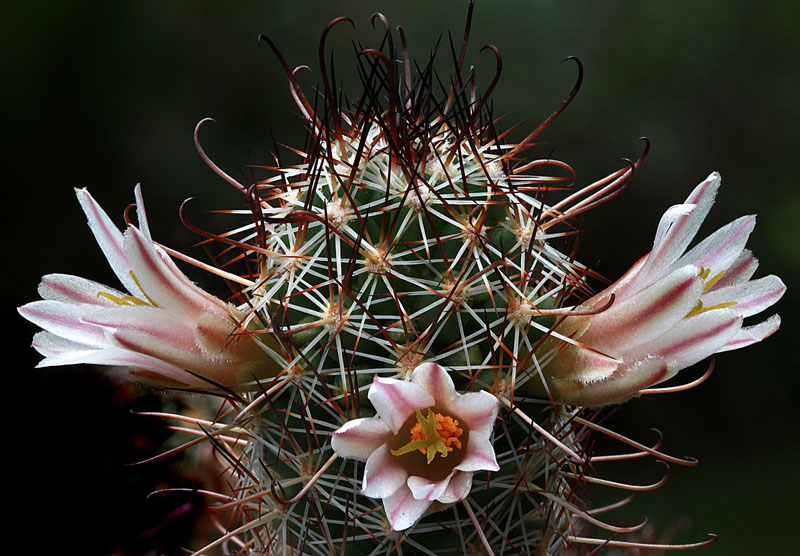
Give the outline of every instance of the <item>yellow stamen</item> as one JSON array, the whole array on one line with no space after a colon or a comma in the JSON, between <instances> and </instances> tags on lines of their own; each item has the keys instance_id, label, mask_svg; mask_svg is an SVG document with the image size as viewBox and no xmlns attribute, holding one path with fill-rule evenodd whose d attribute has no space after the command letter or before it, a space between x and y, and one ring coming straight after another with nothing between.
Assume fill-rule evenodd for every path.
<instances>
[{"instance_id":1,"label":"yellow stamen","mask_svg":"<svg viewBox=\"0 0 800 556\"><path fill-rule=\"evenodd\" d=\"M413 426L410 432L410 442L396 450L391 450L392 455L398 456L418 450L427 456L427 464L431 463L437 453L444 457L455 448L462 448L459 438L464 430L458 427L459 422L451 417L436 413L429 409L427 417L423 417L421 411L417 408L416 415L418 423Z\"/></svg>"},{"instance_id":2,"label":"yellow stamen","mask_svg":"<svg viewBox=\"0 0 800 556\"><path fill-rule=\"evenodd\" d=\"M704 293L710 290L719 280L725 273L726 271L723 270L711 278L706 281L706 284L704 289Z\"/></svg>"},{"instance_id":3,"label":"yellow stamen","mask_svg":"<svg viewBox=\"0 0 800 556\"><path fill-rule=\"evenodd\" d=\"M127 305L132 306L136 305L157 307L157 305L144 291L133 271L128 272L136 285L147 300L146 302L134 296L127 295L125 296L119 297L107 292L98 292L97 297L107 299L119 305Z\"/></svg>"},{"instance_id":4,"label":"yellow stamen","mask_svg":"<svg viewBox=\"0 0 800 556\"><path fill-rule=\"evenodd\" d=\"M699 300L697 304L684 318L687 318L698 315L702 313L716 309L726 308L739 304L736 301L726 302L714 305L708 307L704 307L702 301Z\"/></svg>"},{"instance_id":5,"label":"yellow stamen","mask_svg":"<svg viewBox=\"0 0 800 556\"><path fill-rule=\"evenodd\" d=\"M131 277L134 281L136 285L152 307L157 307L157 304L146 294L138 280L133 271L130 271L129 273Z\"/></svg>"}]
</instances>

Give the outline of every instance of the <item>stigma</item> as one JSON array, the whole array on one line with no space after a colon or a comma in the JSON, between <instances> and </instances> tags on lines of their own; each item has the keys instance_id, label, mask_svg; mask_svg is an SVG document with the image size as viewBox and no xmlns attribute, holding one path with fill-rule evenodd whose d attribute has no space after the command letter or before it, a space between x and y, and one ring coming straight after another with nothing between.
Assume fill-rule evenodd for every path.
<instances>
[{"instance_id":1,"label":"stigma","mask_svg":"<svg viewBox=\"0 0 800 556\"><path fill-rule=\"evenodd\" d=\"M418 408L416 412L417 423L412 427L409 434L410 440L407 444L396 450L391 450L392 455L397 456L409 453L417 450L426 455L428 465L432 462L438 453L444 458L455 449L461 449L462 445L460 439L464 429L459 427L458 420L440 413L435 413L429 407L426 418Z\"/></svg>"}]
</instances>

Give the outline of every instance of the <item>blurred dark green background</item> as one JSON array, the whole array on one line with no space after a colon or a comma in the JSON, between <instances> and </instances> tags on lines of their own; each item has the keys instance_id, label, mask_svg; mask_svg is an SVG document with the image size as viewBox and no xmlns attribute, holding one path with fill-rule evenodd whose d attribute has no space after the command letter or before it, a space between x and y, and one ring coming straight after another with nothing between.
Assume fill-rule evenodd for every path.
<instances>
[{"instance_id":1,"label":"blurred dark green background","mask_svg":"<svg viewBox=\"0 0 800 556\"><path fill-rule=\"evenodd\" d=\"M188 196L200 197L194 209L239 207L239 195L202 165L192 143L192 127L204 116L218 119L201 134L207 151L227 171L248 173L248 163L270 162L271 132L279 142L301 146L303 135L281 68L267 48L256 46L258 32L274 38L291 65L309 64L315 72L300 77L308 92L318 80L317 40L326 23L335 16L351 15L357 28L338 27L330 37L345 90L354 91L352 38L374 47L382 34L370 26L369 15L377 9L406 31L412 55L425 60L439 35L461 38L466 1L278 1L124 3L96 1L50 2L6 2L0 9L0 39L3 60L0 85L7 233L3 304L12 329L9 396L16 402L5 425L15 429L8 481L23 486L20 534L37 554L42 545L82 554L142 553L155 544L173 555L188 526L160 525L170 510L142 500L175 466L129 468L121 465L153 452L164 433L151 422L130 416L127 408L157 405L150 395L107 386L97 371L73 368L30 370L39 358L26 348L35 329L16 315L13 308L36 297L35 284L44 272L69 272L112 284L116 282L91 238L71 188L87 186L114 217L131 201L133 184L142 182L154 235L168 245L187 249L193 238L178 222L177 205ZM793 1L498 1L478 1L468 57L484 87L493 75L494 59L479 48L490 42L503 52L504 72L494 96L496 114L511 112L508 125L524 120L516 139L548 115L574 85L575 65L559 63L568 55L580 56L587 71L579 97L543 136L549 144L530 156L552 155L571 163L583 181L604 175L641 151L635 138L647 134L654 147L630 191L590 215L581 258L612 279L650 248L658 217L715 168L723 174L723 189L704 229L706 233L744 213L759 213L759 223L749 245L763 263L759 275L779 273L790 289L778 307L784 328L763 345L719 356L713 379L691 392L630 402L617 411L613 427L644 441L653 440L652 426L665 432L664 451L701 459L698 469L673 469L669 484L609 519L630 524L646 514L658 527L683 526L675 541L702 540L707 532L719 533L720 541L702 554L792 554L800 448L794 422L800 382L796 357L800 223L799 153L800 9ZM660 476L660 465L643 460L623 477L647 482ZM624 475L609 467L606 475L619 479Z\"/></svg>"}]
</instances>

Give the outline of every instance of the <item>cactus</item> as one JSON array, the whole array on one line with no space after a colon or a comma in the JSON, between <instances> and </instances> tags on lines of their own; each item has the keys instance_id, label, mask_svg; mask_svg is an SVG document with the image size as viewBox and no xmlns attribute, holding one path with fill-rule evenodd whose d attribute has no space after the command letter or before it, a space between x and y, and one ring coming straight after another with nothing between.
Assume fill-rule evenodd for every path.
<instances>
[{"instance_id":1,"label":"cactus","mask_svg":"<svg viewBox=\"0 0 800 556\"><path fill-rule=\"evenodd\" d=\"M591 298L590 270L572 257L577 217L616 196L630 184L648 151L600 180L575 188L575 173L568 164L547 157L524 161L521 157L573 99L582 81L581 63L575 88L551 115L520 141L511 142L492 114L490 96L501 76L501 54L493 47L496 74L483 94L465 64L472 4L462 44L451 48L453 72L445 77L436 72L433 54L425 65L412 63L402 31L399 48L384 16L374 16L387 29L379 49L362 49L356 57L362 88L354 98L343 95L332 81L333 67L321 67L321 88L307 97L278 48L264 36L284 68L308 135L305 147L290 150L299 160L288 165L277 154L266 179L243 185L212 162L199 143L202 120L194 132L198 151L211 169L245 195L247 221L222 234L201 230L182 213L185 224L221 249L211 251L213 266L158 245L150 236L141 194L137 188L138 225L121 235L85 190L78 194L97 239L130 295L76 277L46 276L40 291L45 300L20 308L22 315L45 328L34 344L46 357L44 364L84 362L128 365L137 380L171 388L177 385L221 401L214 421L188 418L214 448L232 484L231 492L207 492L215 512L231 511L231 520L219 539L194 554L329 555L562 554L594 545L645 546L634 537L645 524L623 527L605 524L587 510L586 485L593 482L591 462L649 456L685 466L696 463L664 454L599 426L602 409L563 405L601 406L631 398L664 378L666 372L644 375L640 382L624 379L625 391L605 392L618 383L586 377L595 367L558 364L560 354L592 348L575 341L604 314L615 315L615 290ZM173 265L170 255L220 275L235 287L231 305L198 289ZM683 367L736 341L753 343L775 330L778 322L749 333L730 300L698 312L719 308L749 339L725 337ZM634 454L593 454L590 436L599 432L636 448ZM706 268L681 267L698 289L692 303L717 283ZM588 525L634 536L628 540L585 537ZM580 382L582 399L560 381L563 376ZM769 282L774 302L784 288L777 278ZM346 18L339 18L324 29L320 51L329 32ZM689 208L675 218L703 219ZM639 487L614 483L624 491Z\"/></svg>"},{"instance_id":2,"label":"cactus","mask_svg":"<svg viewBox=\"0 0 800 556\"><path fill-rule=\"evenodd\" d=\"M254 554L403 554L564 553L581 517L584 441L591 429L575 420L581 414L533 400L522 409L514 391L537 374L536 349L558 318L588 294L587 269L556 247L575 233L573 217L617 195L632 179L640 159L548 206L544 198L571 185L575 172L564 162L543 158L524 163L518 158L574 97L581 80L581 65L575 90L551 116L520 142L510 144L496 127L488 101L501 71L498 51L496 76L483 96L475 90L474 75L463 68L468 29L452 75L443 79L435 73L433 58L420 69L396 49L386 20L377 15L387 29L382 50L364 49L356 59L364 91L347 103L328 81L333 69L321 68L323 86L311 101L302 91L279 50L265 37L287 72L291 90L310 134L296 164L288 166L276 158L272 176L249 187L237 182L202 155L216 172L247 195L252 223L226 235L203 234L224 244L227 258L217 263L229 269L228 260L247 269L238 274L249 281L241 294L246 313L242 327L258 323L278 342L270 351L285 371L271 382L258 382L257 405L249 397L237 403L248 444L242 454L227 455L239 477L235 490L243 524L237 532ZM449 369L457 392L489 391L501 401L501 411L494 432L498 470L476 474L469 497L461 505L435 502L412 528L396 531L379 501L361 494L364 463L336 457L330 437L348 421L376 416L366 392L376 376L406 379L423 363L436 363ZM328 33L342 18L326 27L320 49Z\"/></svg>"}]
</instances>

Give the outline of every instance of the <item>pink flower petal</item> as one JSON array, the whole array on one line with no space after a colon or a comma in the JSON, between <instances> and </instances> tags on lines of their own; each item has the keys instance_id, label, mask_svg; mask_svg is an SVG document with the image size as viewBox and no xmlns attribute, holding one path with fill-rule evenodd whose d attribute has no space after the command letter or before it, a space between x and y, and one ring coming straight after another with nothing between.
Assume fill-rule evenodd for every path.
<instances>
[{"instance_id":1,"label":"pink flower petal","mask_svg":"<svg viewBox=\"0 0 800 556\"><path fill-rule=\"evenodd\" d=\"M785 284L775 274L760 279L743 283L712 291L702 297L703 305L708 307L727 302L737 302L730 309L743 317L750 316L761 312L775 303L782 297L786 290Z\"/></svg>"},{"instance_id":2,"label":"pink flower petal","mask_svg":"<svg viewBox=\"0 0 800 556\"><path fill-rule=\"evenodd\" d=\"M150 242L152 242L152 238L150 232L145 207L141 190L141 185L137 184L134 189L134 193L137 210L137 216L139 224L139 228L146 239Z\"/></svg>"},{"instance_id":3,"label":"pink flower petal","mask_svg":"<svg viewBox=\"0 0 800 556\"><path fill-rule=\"evenodd\" d=\"M108 298L98 294L104 293L119 298L128 295L115 289L96 282L75 276L63 274L51 274L43 276L37 291L43 299L73 304L79 304L105 306L117 306L115 302Z\"/></svg>"},{"instance_id":4,"label":"pink flower petal","mask_svg":"<svg viewBox=\"0 0 800 556\"><path fill-rule=\"evenodd\" d=\"M380 377L376 375L367 395L378 414L388 426L393 434L398 434L400 428L408 418L415 414L416 409L423 409L433 406L435 402L434 398L422 388L416 384L400 380Z\"/></svg>"},{"instance_id":5,"label":"pink flower petal","mask_svg":"<svg viewBox=\"0 0 800 556\"><path fill-rule=\"evenodd\" d=\"M450 480L447 489L436 499L440 502L447 504L458 502L466 498L469 494L471 490L472 484L473 472L456 471Z\"/></svg>"},{"instance_id":6,"label":"pink flower petal","mask_svg":"<svg viewBox=\"0 0 800 556\"><path fill-rule=\"evenodd\" d=\"M41 331L34 334L32 345L38 352L46 357L57 356L65 353L74 352L94 352L101 348L97 346L91 346L83 343L72 341L46 331Z\"/></svg>"},{"instance_id":7,"label":"pink flower petal","mask_svg":"<svg viewBox=\"0 0 800 556\"><path fill-rule=\"evenodd\" d=\"M436 405L441 406L445 406L456 397L456 393L453 381L443 367L435 363L428 362L417 366L412 373L411 378L411 382L418 385L431 395L433 396Z\"/></svg>"},{"instance_id":8,"label":"pink flower petal","mask_svg":"<svg viewBox=\"0 0 800 556\"><path fill-rule=\"evenodd\" d=\"M201 290L183 275L166 255L161 252L135 228L129 227L124 236L123 243L131 264L131 269L136 276L141 287L136 287L135 296L152 300L157 306L168 308L173 315L181 319L193 320L204 309L219 307L218 311L222 314L224 310L224 303Z\"/></svg>"},{"instance_id":9,"label":"pink flower petal","mask_svg":"<svg viewBox=\"0 0 800 556\"><path fill-rule=\"evenodd\" d=\"M112 269L120 281L132 295L138 295L138 288L129 273L131 266L123 246L122 234L106 213L97 203L86 189L75 189L80 204L87 218L89 226Z\"/></svg>"},{"instance_id":10,"label":"pink flower petal","mask_svg":"<svg viewBox=\"0 0 800 556\"><path fill-rule=\"evenodd\" d=\"M400 531L407 529L416 523L430 506L431 502L427 500L418 500L414 498L408 486L403 485L393 494L383 499L384 509L389 520L393 530Z\"/></svg>"},{"instance_id":11,"label":"pink flower petal","mask_svg":"<svg viewBox=\"0 0 800 556\"><path fill-rule=\"evenodd\" d=\"M58 346L50 344L48 338L37 337L34 341L34 347L44 355L49 351L49 355L36 366L40 368L76 364L88 364L127 367L133 371L142 370L149 371L186 385L193 386L207 386L207 384L179 368L157 359L122 349L116 348L73 350L58 352Z\"/></svg>"},{"instance_id":12,"label":"pink flower petal","mask_svg":"<svg viewBox=\"0 0 800 556\"><path fill-rule=\"evenodd\" d=\"M755 215L741 217L721 228L706 238L699 244L680 258L676 264L678 266L689 264L711 270L711 275L726 269L738 260L756 223Z\"/></svg>"},{"instance_id":13,"label":"pink flower petal","mask_svg":"<svg viewBox=\"0 0 800 556\"><path fill-rule=\"evenodd\" d=\"M477 471L498 471L500 468L497 462L492 444L489 435L478 433L474 431L470 431L466 451L464 458L454 469L460 471L472 472Z\"/></svg>"},{"instance_id":14,"label":"pink flower petal","mask_svg":"<svg viewBox=\"0 0 800 556\"><path fill-rule=\"evenodd\" d=\"M391 433L385 422L378 418L361 418L346 422L343 426L333 433L331 440L331 445L334 451L342 457L366 461L372 453L385 443L386 437Z\"/></svg>"},{"instance_id":15,"label":"pink flower petal","mask_svg":"<svg viewBox=\"0 0 800 556\"><path fill-rule=\"evenodd\" d=\"M500 403L498 399L493 395L485 391L471 392L458 396L446 406L447 411L456 416L472 431L487 435L491 433L494 427Z\"/></svg>"},{"instance_id":16,"label":"pink flower petal","mask_svg":"<svg viewBox=\"0 0 800 556\"><path fill-rule=\"evenodd\" d=\"M104 330L82 320L87 310L84 306L71 304L48 300L42 300L29 303L18 308L18 312L26 319L47 331L71 341L90 346L101 347L110 345Z\"/></svg>"},{"instance_id":17,"label":"pink flower petal","mask_svg":"<svg viewBox=\"0 0 800 556\"><path fill-rule=\"evenodd\" d=\"M679 371L704 359L717 351L736 335L741 328L742 318L730 309L716 309L692 317L687 319L678 326L667 332L648 347L652 353L656 353L667 362L669 373L665 380Z\"/></svg>"},{"instance_id":18,"label":"pink flower petal","mask_svg":"<svg viewBox=\"0 0 800 556\"><path fill-rule=\"evenodd\" d=\"M758 266L758 261L749 249L744 249L737 258L713 286L710 291L711 291L746 282L753 276Z\"/></svg>"},{"instance_id":19,"label":"pink flower petal","mask_svg":"<svg viewBox=\"0 0 800 556\"><path fill-rule=\"evenodd\" d=\"M660 222L652 250L646 267L637 279L636 287L640 288L648 286L651 277L657 278L681 256L695 236L713 204L721 182L721 177L718 172L713 172L694 189L683 205L675 205L683 209L668 209ZM685 210L689 205L693 205L692 210Z\"/></svg>"},{"instance_id":20,"label":"pink flower petal","mask_svg":"<svg viewBox=\"0 0 800 556\"><path fill-rule=\"evenodd\" d=\"M703 279L699 277L699 268L690 265L677 269L667 276L629 298L620 300L607 310L590 318L591 325L581 337L581 342L603 352L623 349L629 345L637 345L646 342L659 335L682 320L696 304L705 286ZM624 338L624 342L620 346L620 338Z\"/></svg>"},{"instance_id":21,"label":"pink flower petal","mask_svg":"<svg viewBox=\"0 0 800 556\"><path fill-rule=\"evenodd\" d=\"M407 485L415 499L432 501L437 499L444 493L448 486L451 479L456 472L454 469L448 476L441 480L434 481L418 476L409 476L407 480Z\"/></svg>"},{"instance_id":22,"label":"pink flower petal","mask_svg":"<svg viewBox=\"0 0 800 556\"><path fill-rule=\"evenodd\" d=\"M776 332L780 327L781 321L779 315L775 314L759 324L747 327L744 327L740 330L721 348L717 352L729 351L745 347L761 341Z\"/></svg>"},{"instance_id":23,"label":"pink flower petal","mask_svg":"<svg viewBox=\"0 0 800 556\"><path fill-rule=\"evenodd\" d=\"M390 496L406 484L408 474L405 469L396 463L395 457L391 455L390 450L386 444L382 444L367 458L362 484L362 494L375 498L384 498Z\"/></svg>"}]
</instances>

